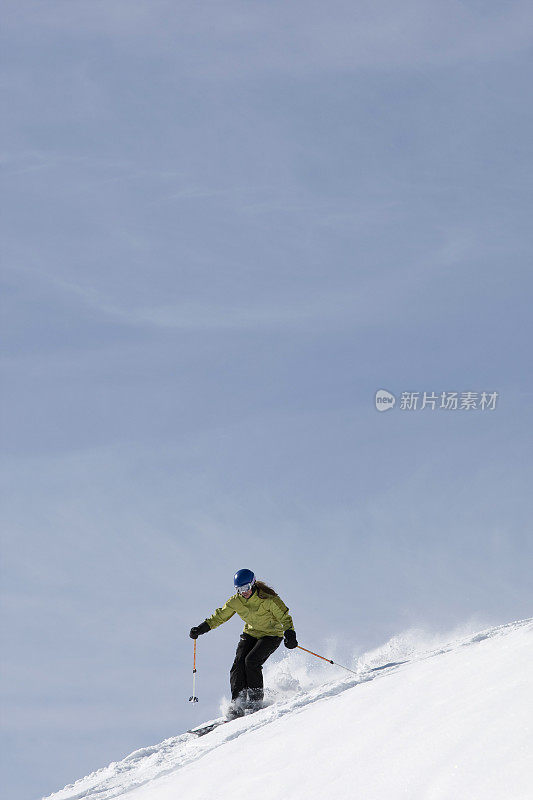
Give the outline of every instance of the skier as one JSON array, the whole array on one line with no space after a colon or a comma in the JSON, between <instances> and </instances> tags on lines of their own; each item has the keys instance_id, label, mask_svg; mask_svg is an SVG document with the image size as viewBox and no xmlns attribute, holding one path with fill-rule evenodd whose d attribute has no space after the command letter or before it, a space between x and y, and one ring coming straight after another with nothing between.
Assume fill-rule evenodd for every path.
<instances>
[{"instance_id":1,"label":"skier","mask_svg":"<svg viewBox=\"0 0 533 800\"><path fill-rule=\"evenodd\" d=\"M230 671L230 682L232 699L228 713L230 719L244 715L245 709L253 711L261 709L263 698L263 683L262 666L268 658L278 647L283 639L286 647L290 649L296 648L298 644L291 616L287 607L273 589L261 581L256 581L254 573L248 569L240 569L235 573L234 582L236 593L220 608L198 626L191 628L189 636L194 639L227 621L236 613L244 620L245 626L237 647L235 659Z\"/></svg>"}]
</instances>

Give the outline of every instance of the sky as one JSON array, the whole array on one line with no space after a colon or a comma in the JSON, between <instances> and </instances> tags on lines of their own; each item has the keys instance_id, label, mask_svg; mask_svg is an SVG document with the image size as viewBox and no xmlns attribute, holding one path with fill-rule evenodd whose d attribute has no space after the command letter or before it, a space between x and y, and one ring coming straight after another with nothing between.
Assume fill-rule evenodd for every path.
<instances>
[{"instance_id":1,"label":"sky","mask_svg":"<svg viewBox=\"0 0 533 800\"><path fill-rule=\"evenodd\" d=\"M347 660L411 627L439 631L495 625L531 616L531 299L531 35L533 11L527 2L249 2L3 1L2 231L2 769L11 800L34 800L130 752L216 715L241 627L237 619L198 640L197 708L190 706L192 646L187 632L231 596L233 572L245 566L273 584L290 608L301 645ZM477 393L477 408L439 409L441 393ZM379 388L395 394L396 406L380 414L374 400ZM402 407L402 393L420 393L417 409ZM495 408L480 409L481 392L497 393ZM422 409L424 392L440 397Z\"/></svg>"}]
</instances>

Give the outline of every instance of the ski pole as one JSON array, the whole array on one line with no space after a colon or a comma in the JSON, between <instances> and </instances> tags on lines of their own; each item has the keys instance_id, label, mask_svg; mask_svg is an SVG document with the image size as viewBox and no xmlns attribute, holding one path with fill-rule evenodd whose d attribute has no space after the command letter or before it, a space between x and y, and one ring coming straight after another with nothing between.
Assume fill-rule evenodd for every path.
<instances>
[{"instance_id":1,"label":"ski pole","mask_svg":"<svg viewBox=\"0 0 533 800\"><path fill-rule=\"evenodd\" d=\"M195 696L195 692L196 670L196 656L197 642L195 638L194 642L193 655L193 685L192 696L189 698L189 702L198 702L198 697Z\"/></svg>"},{"instance_id":2,"label":"ski pole","mask_svg":"<svg viewBox=\"0 0 533 800\"><path fill-rule=\"evenodd\" d=\"M298 645L297 644L298 649L302 650L308 653L321 659L326 661L331 664L339 667L352 673L356 675L359 673L345 666L339 664L330 659L327 658L307 649Z\"/></svg>"}]
</instances>

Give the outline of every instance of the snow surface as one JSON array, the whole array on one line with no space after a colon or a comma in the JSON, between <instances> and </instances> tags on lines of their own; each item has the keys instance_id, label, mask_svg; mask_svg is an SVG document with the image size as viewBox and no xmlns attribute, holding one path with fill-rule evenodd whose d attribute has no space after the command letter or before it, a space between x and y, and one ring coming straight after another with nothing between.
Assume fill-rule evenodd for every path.
<instances>
[{"instance_id":1,"label":"snow surface","mask_svg":"<svg viewBox=\"0 0 533 800\"><path fill-rule=\"evenodd\" d=\"M533 800L533 696L531 664L533 660L533 619L494 628L421 652L409 638L400 637L378 651L359 658L353 666L357 675L314 663L300 652L288 654L281 662L269 666L266 677L273 703L256 714L225 724L201 738L187 732L134 753L49 796L49 800L106 800L127 795L128 800L233 800L237 797L265 797L269 800L310 800L341 797L373 800ZM392 660L404 662L392 667L383 666Z\"/></svg>"}]
</instances>

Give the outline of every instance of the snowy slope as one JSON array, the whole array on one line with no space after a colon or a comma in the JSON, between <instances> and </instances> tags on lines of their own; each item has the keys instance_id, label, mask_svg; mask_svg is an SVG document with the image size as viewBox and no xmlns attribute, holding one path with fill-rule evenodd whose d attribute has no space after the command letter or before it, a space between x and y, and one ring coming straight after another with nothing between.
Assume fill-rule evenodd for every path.
<instances>
[{"instance_id":1,"label":"snowy slope","mask_svg":"<svg viewBox=\"0 0 533 800\"><path fill-rule=\"evenodd\" d=\"M412 653L401 665L376 669L378 655L360 659L355 666L358 676L334 671L334 681L305 680L306 671L290 655L272 668L268 683L276 685L276 702L255 715L223 725L200 739L186 732L153 747L144 748L50 796L50 800L106 800L127 795L128 800L208 800L233 800L240 796L264 796L272 800L309 800L340 797L374 800L532 800L533 796L533 620L527 620L484 631L423 653ZM381 652L383 663L390 661L391 650ZM327 665L321 674L323 679L331 674ZM396 661L402 653L395 647Z\"/></svg>"}]
</instances>

